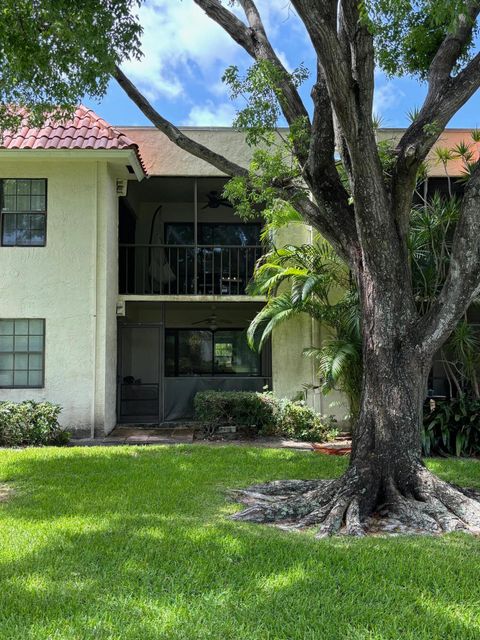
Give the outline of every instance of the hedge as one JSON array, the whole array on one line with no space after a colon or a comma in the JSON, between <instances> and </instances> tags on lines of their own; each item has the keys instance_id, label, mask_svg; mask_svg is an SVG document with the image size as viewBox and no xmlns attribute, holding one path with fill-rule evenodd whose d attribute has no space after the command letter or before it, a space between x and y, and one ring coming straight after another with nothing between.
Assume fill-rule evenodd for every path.
<instances>
[{"instance_id":1,"label":"hedge","mask_svg":"<svg viewBox=\"0 0 480 640\"><path fill-rule=\"evenodd\" d=\"M9 447L36 445L57 445L66 444L70 438L70 434L62 429L58 422L58 418L62 408L58 405L47 402L26 401L18 403L3 400L0 404L0 446Z\"/></svg>"},{"instance_id":2,"label":"hedge","mask_svg":"<svg viewBox=\"0 0 480 640\"><path fill-rule=\"evenodd\" d=\"M284 399L280 400L270 393L266 393L235 391L203 391L197 393L194 400L195 414L196 419L204 425L204 429L207 434L213 434L219 426L232 425L254 429L260 435L274 435L309 441L324 441L332 438L335 432L335 420L331 417L321 416L303 402Z\"/></svg>"}]
</instances>

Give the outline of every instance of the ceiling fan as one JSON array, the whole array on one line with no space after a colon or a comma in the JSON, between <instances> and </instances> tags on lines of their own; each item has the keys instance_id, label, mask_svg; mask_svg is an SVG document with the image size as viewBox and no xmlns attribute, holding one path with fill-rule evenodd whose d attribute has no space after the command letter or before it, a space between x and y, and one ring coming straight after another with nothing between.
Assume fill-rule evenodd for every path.
<instances>
[{"instance_id":1,"label":"ceiling fan","mask_svg":"<svg viewBox=\"0 0 480 640\"><path fill-rule=\"evenodd\" d=\"M208 316L198 321L191 323L196 326L201 325L207 327L212 331L218 330L219 320L223 326L223 324L232 324L232 321L223 318L219 318L219 317L215 311L215 306L212 306L212 313Z\"/></svg>"},{"instance_id":2,"label":"ceiling fan","mask_svg":"<svg viewBox=\"0 0 480 640\"><path fill-rule=\"evenodd\" d=\"M218 191L212 190L206 194L208 202L201 208L204 209L210 208L214 209L218 208L222 206L226 207L233 208L231 203L225 198L220 195Z\"/></svg>"}]
</instances>

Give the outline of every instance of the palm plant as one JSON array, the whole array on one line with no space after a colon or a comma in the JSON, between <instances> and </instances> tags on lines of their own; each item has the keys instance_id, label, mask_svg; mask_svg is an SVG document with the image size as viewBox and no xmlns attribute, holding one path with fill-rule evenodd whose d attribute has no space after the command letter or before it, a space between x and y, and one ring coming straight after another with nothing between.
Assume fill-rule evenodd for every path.
<instances>
[{"instance_id":1,"label":"palm plant","mask_svg":"<svg viewBox=\"0 0 480 640\"><path fill-rule=\"evenodd\" d=\"M321 391L326 394L335 389L343 392L348 399L351 418L359 411L362 371L359 301L356 287L346 266L324 239L317 236L312 244L297 246L293 245L277 248L270 242L271 248L257 265L253 283L249 286L249 293L267 296L267 303L252 322L248 331L249 342L252 347L261 349L276 327L294 316L307 314L328 330L330 336L319 346L304 350L306 356L314 357L317 363ZM412 277L416 300L423 314L427 312L439 293L448 270L451 248L450 240L459 213L459 201L454 197L445 199L436 193L429 201L413 208L409 241ZM477 374L480 364L480 340L473 327L464 320L456 329L440 354L449 383L460 395L467 389L480 398L480 392ZM296 219L287 213L270 220L264 233L264 240L268 241L274 232L286 224L296 223Z\"/></svg>"},{"instance_id":2,"label":"palm plant","mask_svg":"<svg viewBox=\"0 0 480 640\"><path fill-rule=\"evenodd\" d=\"M422 314L426 313L439 294L447 273L449 265L453 232L459 213L460 201L454 197L445 199L436 192L429 201L413 208L410 223L409 246L411 262L412 280L417 304Z\"/></svg>"},{"instance_id":3,"label":"palm plant","mask_svg":"<svg viewBox=\"0 0 480 640\"><path fill-rule=\"evenodd\" d=\"M261 349L276 327L294 316L306 314L328 328L330 335L319 347L305 350L304 355L316 358L322 393L327 393L335 388L343 391L348 399L352 416L358 412L362 373L361 360L361 343L358 307L358 296L347 268L327 242L317 236L312 244L298 246L288 245L280 249L274 247L263 257L256 270L255 279L249 289L249 293L268 296L268 303L257 315L249 327L248 336L250 344Z\"/></svg>"},{"instance_id":4,"label":"palm plant","mask_svg":"<svg viewBox=\"0 0 480 640\"><path fill-rule=\"evenodd\" d=\"M442 359L447 375L451 387L455 387L457 395L468 394L476 399L480 399L480 390L478 378L478 373L480 369L480 338L476 328L466 320L462 320L456 328L442 351Z\"/></svg>"}]
</instances>

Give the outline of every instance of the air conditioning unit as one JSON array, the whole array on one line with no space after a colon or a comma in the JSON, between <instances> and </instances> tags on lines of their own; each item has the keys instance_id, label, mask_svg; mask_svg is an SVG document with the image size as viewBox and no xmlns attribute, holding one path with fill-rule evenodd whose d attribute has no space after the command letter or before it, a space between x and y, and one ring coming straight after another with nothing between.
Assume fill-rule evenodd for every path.
<instances>
[{"instance_id":1,"label":"air conditioning unit","mask_svg":"<svg viewBox=\"0 0 480 640\"><path fill-rule=\"evenodd\" d=\"M128 181L125 179L117 179L116 182L116 193L118 197L127 195L127 191Z\"/></svg>"}]
</instances>

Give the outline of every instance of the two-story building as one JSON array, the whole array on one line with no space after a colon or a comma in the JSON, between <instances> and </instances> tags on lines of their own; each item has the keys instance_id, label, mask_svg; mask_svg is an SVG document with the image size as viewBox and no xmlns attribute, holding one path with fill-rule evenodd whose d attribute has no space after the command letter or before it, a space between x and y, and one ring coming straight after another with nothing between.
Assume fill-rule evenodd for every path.
<instances>
[{"instance_id":1,"label":"two-story building","mask_svg":"<svg viewBox=\"0 0 480 640\"><path fill-rule=\"evenodd\" d=\"M245 329L265 300L247 295L246 288L263 249L260 240L261 219L244 223L221 196L227 176L174 146L155 128L132 127L114 128L85 107L79 107L71 123L48 123L41 129L22 128L13 135L5 135L0 152L1 222L0 275L0 400L48 400L63 405L62 423L78 433L108 433L117 423L158 424L192 417L194 395L199 389L252 390L272 389L280 395L294 396L315 379L313 364L302 357L302 349L311 345L317 334L308 317L278 331L260 355L248 349ZM247 165L251 154L241 134L229 129L190 129L191 136Z\"/></svg>"},{"instance_id":2,"label":"two-story building","mask_svg":"<svg viewBox=\"0 0 480 640\"><path fill-rule=\"evenodd\" d=\"M317 385L314 362L301 356L303 349L321 343L323 330L308 317L298 318L276 329L270 345L259 355L248 348L245 329L265 300L245 293L255 265L263 250L260 240L261 219L243 222L221 194L228 176L181 150L153 127L113 127L87 108L79 106L72 121L62 124L50 122L40 129L22 128L13 135L4 135L0 150L0 400L47 400L63 405L62 423L78 434L106 434L120 423L159 424L192 418L194 393L203 389L248 390L272 389L279 396L294 397L305 388ZM251 152L241 133L229 128L197 128L188 130L190 136L247 167ZM308 401L320 412L344 415L348 408L332 404L333 396L325 398L316 391L309 391ZM311 229L298 226L289 233L288 242L309 242ZM442 168L431 164L432 180L446 180ZM397 136L398 130L382 134Z\"/></svg>"}]
</instances>

